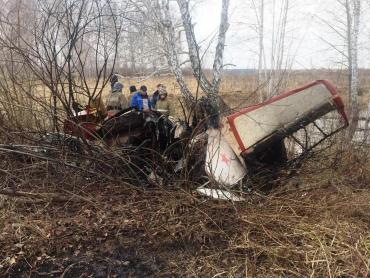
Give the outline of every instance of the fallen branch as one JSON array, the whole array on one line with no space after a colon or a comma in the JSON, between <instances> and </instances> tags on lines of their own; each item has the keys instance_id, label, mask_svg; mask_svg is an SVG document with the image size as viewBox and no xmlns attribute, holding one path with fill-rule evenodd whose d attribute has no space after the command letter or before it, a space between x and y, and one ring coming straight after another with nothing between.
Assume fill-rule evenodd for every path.
<instances>
[{"instance_id":1,"label":"fallen branch","mask_svg":"<svg viewBox=\"0 0 370 278\"><path fill-rule=\"evenodd\" d=\"M19 198L17 197L25 198L23 197L34 199L39 199L36 201L42 201L40 200L51 202L49 201L60 202L67 202L72 200L73 198L65 196L63 196L57 193L33 193L29 192L17 191L10 189L0 189L0 195L6 195L4 196ZM80 198L78 199L86 201L86 199L84 198Z\"/></svg>"}]
</instances>

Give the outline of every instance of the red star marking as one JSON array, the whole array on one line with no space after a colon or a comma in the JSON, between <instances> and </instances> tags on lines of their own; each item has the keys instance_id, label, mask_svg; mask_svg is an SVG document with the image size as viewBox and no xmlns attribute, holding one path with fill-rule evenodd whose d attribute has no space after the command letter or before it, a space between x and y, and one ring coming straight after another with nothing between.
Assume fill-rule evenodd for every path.
<instances>
[{"instance_id":1,"label":"red star marking","mask_svg":"<svg viewBox=\"0 0 370 278\"><path fill-rule=\"evenodd\" d=\"M221 155L221 161L228 165L232 162L231 161L229 157L227 157L223 152Z\"/></svg>"}]
</instances>

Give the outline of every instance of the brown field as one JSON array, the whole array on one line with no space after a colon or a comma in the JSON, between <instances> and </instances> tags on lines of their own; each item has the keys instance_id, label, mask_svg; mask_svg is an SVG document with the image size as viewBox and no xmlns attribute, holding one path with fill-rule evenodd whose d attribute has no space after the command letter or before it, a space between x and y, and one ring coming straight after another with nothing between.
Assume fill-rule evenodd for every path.
<instances>
[{"instance_id":1,"label":"brown field","mask_svg":"<svg viewBox=\"0 0 370 278\"><path fill-rule=\"evenodd\" d=\"M253 104L258 103L256 77L252 75L234 75L228 74L223 77L220 89L220 94L231 109L235 109ZM337 88L345 103L348 101L347 78L346 72L336 71L331 72L326 70L312 70L310 71L293 71L277 92L278 93L300 87L306 84L319 79L326 79L333 83ZM125 86L127 92L130 85L134 85L138 88L142 85L147 85L149 93L154 91L157 84L161 83L166 85L167 89L170 94L170 98L175 100L181 95L179 87L174 79L170 77L156 77L141 81L138 79L122 79L120 80ZM361 92L359 100L361 109L366 109L368 103L370 99L370 72L366 71L362 71L360 75L360 82ZM186 80L190 90L195 94L198 90L201 97L202 93L195 79L188 76ZM105 87L103 95L108 94L109 88ZM178 116L181 112L180 106L177 105Z\"/></svg>"},{"instance_id":2,"label":"brown field","mask_svg":"<svg viewBox=\"0 0 370 278\"><path fill-rule=\"evenodd\" d=\"M237 109L251 105L259 102L258 98L256 77L252 75L240 74L241 75L224 74L220 88L220 94L222 98L231 109ZM280 89L275 92L280 93L284 91L296 88L318 79L327 79L337 86L340 96L341 94L346 105L348 101L347 78L346 73L340 71L313 70L309 71L294 71L287 77L287 81L280 84ZM16 115L11 115L12 119L17 119L18 124L24 124L28 127L38 127L43 126L46 130L48 125L45 119L51 112L40 107L37 101L32 101L22 92L18 92L19 96L11 102L2 100L4 106L14 108L10 111ZM169 99L171 99L175 108L176 116L182 119L183 113L179 100L181 95L179 87L174 79L170 76L156 77L143 80L139 78L121 78L120 80L124 85L124 93L128 96L128 89L130 85L135 85L138 89L142 84L148 87L149 96L156 89L156 85L160 83L165 84L169 93ZM370 99L370 75L369 71L362 70L360 76L360 83L361 93L359 97L360 109L367 110L367 106ZM44 103L47 108L51 100L50 94L44 86L38 85L34 93L35 99ZM202 93L193 77L187 76L186 81L190 89L195 95L197 91L200 98ZM96 91L103 90L102 96L104 101L110 89L108 83L103 89L99 85ZM78 95L77 99L83 105L87 104L87 98L83 95ZM63 121L64 110L59 106L59 111L61 115L60 121ZM95 82L91 79L89 86L91 90L95 87ZM265 89L264 85L259 89ZM35 112L38 116L35 117Z\"/></svg>"}]
</instances>

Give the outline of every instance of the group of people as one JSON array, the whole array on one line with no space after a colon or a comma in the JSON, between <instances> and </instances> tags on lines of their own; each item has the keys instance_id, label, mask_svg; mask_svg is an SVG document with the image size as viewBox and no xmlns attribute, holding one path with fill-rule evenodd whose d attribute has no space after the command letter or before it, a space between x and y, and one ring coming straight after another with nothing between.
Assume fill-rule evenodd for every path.
<instances>
[{"instance_id":1,"label":"group of people","mask_svg":"<svg viewBox=\"0 0 370 278\"><path fill-rule=\"evenodd\" d=\"M134 109L138 111L147 112L154 110L158 111L168 116L171 113L170 108L171 105L167 98L168 94L164 85L162 84L158 84L155 92L153 92L152 96L148 96L148 90L146 86L142 85L138 91L135 85L129 86L129 94L127 98L123 93L123 84L119 82L117 75L113 75L110 80L111 86L111 90L106 100L106 112L108 116L113 116L118 112L129 108Z\"/></svg>"}]
</instances>

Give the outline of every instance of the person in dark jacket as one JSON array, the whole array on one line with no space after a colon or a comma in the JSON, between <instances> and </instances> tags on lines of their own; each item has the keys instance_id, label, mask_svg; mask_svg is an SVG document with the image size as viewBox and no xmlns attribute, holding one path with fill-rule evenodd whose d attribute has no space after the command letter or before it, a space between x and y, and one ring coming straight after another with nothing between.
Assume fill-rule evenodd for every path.
<instances>
[{"instance_id":1,"label":"person in dark jacket","mask_svg":"<svg viewBox=\"0 0 370 278\"><path fill-rule=\"evenodd\" d=\"M151 102L147 93L147 87L144 85L140 87L140 91L134 94L131 100L131 102L130 106L135 109L139 111L143 111L145 112L150 111L152 107Z\"/></svg>"},{"instance_id":2,"label":"person in dark jacket","mask_svg":"<svg viewBox=\"0 0 370 278\"><path fill-rule=\"evenodd\" d=\"M113 74L110 79L111 89L113 91L114 84L117 82L118 82L118 76L115 74Z\"/></svg>"},{"instance_id":3,"label":"person in dark jacket","mask_svg":"<svg viewBox=\"0 0 370 278\"><path fill-rule=\"evenodd\" d=\"M136 87L137 86L133 85L129 87L129 91L128 102L130 105L131 103L132 98L137 91Z\"/></svg>"}]
</instances>

